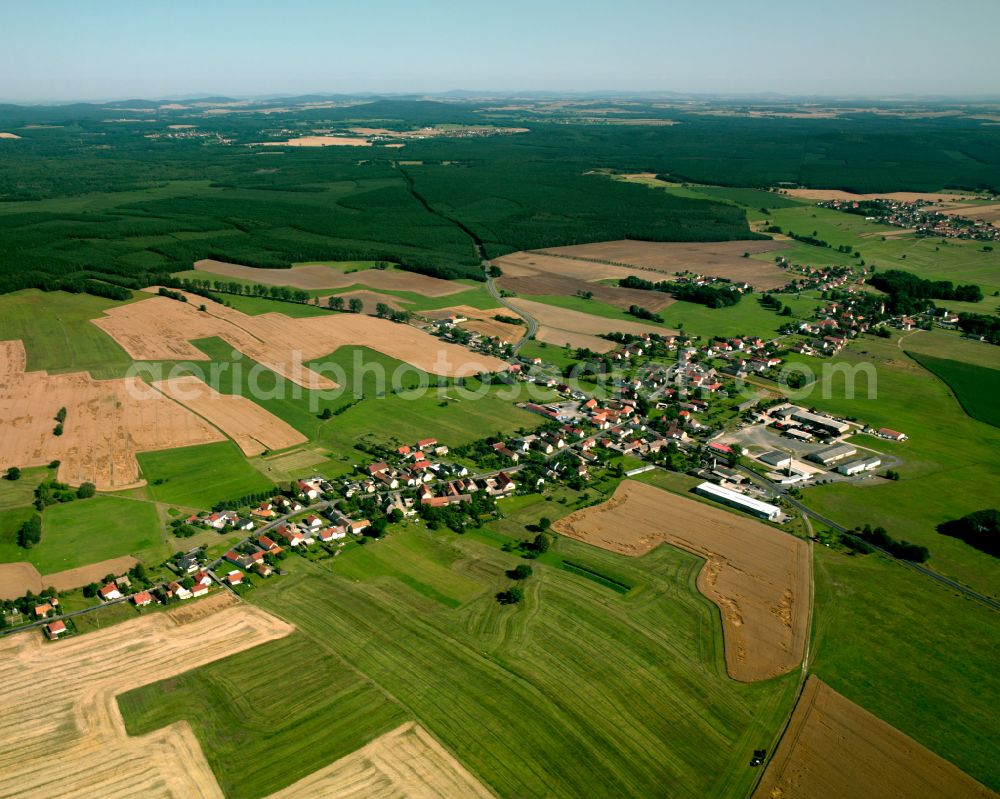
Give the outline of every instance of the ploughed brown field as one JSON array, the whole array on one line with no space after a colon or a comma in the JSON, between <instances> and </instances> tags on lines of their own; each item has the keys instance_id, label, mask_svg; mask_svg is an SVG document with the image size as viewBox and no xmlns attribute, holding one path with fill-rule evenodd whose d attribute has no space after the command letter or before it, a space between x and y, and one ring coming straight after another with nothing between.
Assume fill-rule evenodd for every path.
<instances>
[{"instance_id":1,"label":"ploughed brown field","mask_svg":"<svg viewBox=\"0 0 1000 799\"><path fill-rule=\"evenodd\" d=\"M617 346L614 342L601 338L597 334L615 332L639 334L647 333L665 335L678 332L666 328L637 321L618 320L589 314L544 303L515 297L510 302L517 308L524 311L537 320L539 327L536 339L553 345L577 348L586 347L595 352L607 352Z\"/></svg>"},{"instance_id":2,"label":"ploughed brown field","mask_svg":"<svg viewBox=\"0 0 1000 799\"><path fill-rule=\"evenodd\" d=\"M323 307L328 307L328 302L331 296L340 296L344 302L344 308L347 308L351 299L358 299L362 301L364 314L375 314L378 303L384 303L394 310L402 310L406 309L406 303L394 295L363 289L345 292L335 295L329 295L318 297L318 304Z\"/></svg>"},{"instance_id":3,"label":"ploughed brown field","mask_svg":"<svg viewBox=\"0 0 1000 799\"><path fill-rule=\"evenodd\" d=\"M248 398L237 395L220 394L196 376L182 376L152 383L155 388L216 426L232 439L246 456L258 455L265 451L285 449L308 441L304 435Z\"/></svg>"},{"instance_id":4,"label":"ploughed brown field","mask_svg":"<svg viewBox=\"0 0 1000 799\"><path fill-rule=\"evenodd\" d=\"M662 292L623 288L597 282L611 279L618 280L633 275L655 280L662 278L646 275L637 269L529 251L510 254L494 260L504 274L496 281L499 287L519 295L576 295L587 291L596 299L624 310L635 304L653 311L659 311L674 301L670 295Z\"/></svg>"},{"instance_id":5,"label":"ploughed brown field","mask_svg":"<svg viewBox=\"0 0 1000 799\"><path fill-rule=\"evenodd\" d=\"M752 799L872 799L877 796L898 799L996 799L996 794L923 746L844 697L815 677L810 677L800 698L788 727Z\"/></svg>"},{"instance_id":6,"label":"ploughed brown field","mask_svg":"<svg viewBox=\"0 0 1000 799\"><path fill-rule=\"evenodd\" d=\"M96 380L85 372L51 375L43 371L25 372L26 356L21 340L0 341L0 453L0 463L39 466L59 459L58 479L74 485L92 481L99 490L113 490L142 484L136 453L221 441L225 437L206 421L134 377L111 380ZM59 408L67 408L61 437L54 434Z\"/></svg>"},{"instance_id":7,"label":"ploughed brown field","mask_svg":"<svg viewBox=\"0 0 1000 799\"><path fill-rule=\"evenodd\" d=\"M110 309L92 322L109 334L134 360L208 360L207 356L189 342L202 338L219 337L243 354L293 382L308 388L331 389L336 387L336 382L305 367L304 363L329 355L342 346L366 346L430 373L452 377L507 370L507 365L499 359L474 353L460 346L444 342L414 327L364 315L347 313L305 318L291 318L277 312L251 316L195 295L189 295L186 303L159 296Z\"/></svg>"},{"instance_id":8,"label":"ploughed brown field","mask_svg":"<svg viewBox=\"0 0 1000 799\"><path fill-rule=\"evenodd\" d=\"M466 290L466 286L426 275L391 269L364 269L349 273L321 264L306 264L287 269L256 268L207 259L194 263L195 270L267 285L278 285L301 289L339 289L359 285L364 285L376 290L407 291L430 297L448 296Z\"/></svg>"},{"instance_id":9,"label":"ploughed brown field","mask_svg":"<svg viewBox=\"0 0 1000 799\"><path fill-rule=\"evenodd\" d=\"M137 560L131 556L123 556L45 575L41 575L30 562L0 563L0 599L13 599L24 596L29 590L37 594L46 588L53 587L58 591L68 591L100 580L108 574L122 574L137 564Z\"/></svg>"},{"instance_id":10,"label":"ploughed brown field","mask_svg":"<svg viewBox=\"0 0 1000 799\"><path fill-rule=\"evenodd\" d=\"M546 254L599 262L599 266L609 267L616 266L625 273L653 281L668 279L679 271L688 271L705 276L711 276L749 283L759 290L780 288L789 282L788 275L771 261L742 257L745 252L751 255L781 251L789 246L787 242L772 240L748 240L701 243L620 240L537 250L537 254ZM605 277L619 277L625 275L620 271ZM663 275L635 273L637 269Z\"/></svg>"},{"instance_id":11,"label":"ploughed brown field","mask_svg":"<svg viewBox=\"0 0 1000 799\"><path fill-rule=\"evenodd\" d=\"M222 797L222 793L191 728L186 722L174 724L146 736L128 737L115 697L128 690L172 676L291 633L294 627L256 608L236 601L228 594L219 594L173 611L152 614L102 630L55 642L44 641L41 632L22 633L0 640L0 677L5 685L4 700L0 705L0 797L31 799L108 796Z\"/></svg>"},{"instance_id":12,"label":"ploughed brown field","mask_svg":"<svg viewBox=\"0 0 1000 799\"><path fill-rule=\"evenodd\" d=\"M768 679L791 671L801 663L804 654L810 611L810 554L807 542L758 522L648 485L628 480L621 483L611 500L573 513L552 525L558 533L625 555L642 556L664 542L688 551L706 559L697 581L699 590L719 607L721 611L727 670L732 679L748 682Z\"/></svg>"}]
</instances>

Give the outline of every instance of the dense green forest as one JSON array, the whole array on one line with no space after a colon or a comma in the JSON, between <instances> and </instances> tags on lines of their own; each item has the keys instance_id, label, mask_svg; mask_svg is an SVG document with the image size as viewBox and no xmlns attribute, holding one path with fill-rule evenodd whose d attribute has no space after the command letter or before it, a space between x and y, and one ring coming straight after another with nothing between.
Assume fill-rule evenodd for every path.
<instances>
[{"instance_id":1,"label":"dense green forest","mask_svg":"<svg viewBox=\"0 0 1000 799\"><path fill-rule=\"evenodd\" d=\"M379 100L359 105L214 115L163 109L147 101L53 107L0 106L0 128L22 138L0 142L0 292L29 287L100 291L98 281L135 288L207 257L275 268L306 260L383 260L442 277L482 277L476 243L491 257L514 250L622 238L675 241L752 238L741 211L731 204L682 197L610 180L600 170L645 171L725 185L764 186L783 181L860 190L1000 186L1000 149L995 134L970 120L899 120L871 115L829 120L716 118L640 106L630 113L673 118L680 124L653 126L593 125L554 119L538 111L505 112L482 103ZM343 129L355 123L404 131L433 123L518 125L530 131L509 136L409 140L403 149L349 147L265 149L243 145L278 140L325 125ZM172 133L168 125L196 125L197 137Z\"/></svg>"}]
</instances>

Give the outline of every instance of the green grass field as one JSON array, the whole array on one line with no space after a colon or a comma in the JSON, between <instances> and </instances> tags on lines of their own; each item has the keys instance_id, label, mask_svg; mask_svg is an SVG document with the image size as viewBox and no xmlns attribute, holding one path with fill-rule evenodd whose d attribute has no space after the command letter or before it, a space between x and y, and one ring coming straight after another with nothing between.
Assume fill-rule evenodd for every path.
<instances>
[{"instance_id":1,"label":"green grass field","mask_svg":"<svg viewBox=\"0 0 1000 799\"><path fill-rule=\"evenodd\" d=\"M54 470L43 467L22 468L20 479L15 481L4 479L0 480L0 510L22 507L31 505L34 500L34 489L45 479L54 475Z\"/></svg>"},{"instance_id":2,"label":"green grass field","mask_svg":"<svg viewBox=\"0 0 1000 799\"><path fill-rule=\"evenodd\" d=\"M817 369L836 367L863 368L869 363L874 367L878 385L873 398L869 398L865 376L857 377L855 398L848 398L843 373L829 373L796 400L839 415L856 417L877 428L885 426L906 433L910 440L900 443L865 437L864 443L879 452L901 457L900 481L852 484L840 483L811 487L804 492L804 503L847 527L865 523L884 526L892 535L928 546L931 553L929 567L992 596L1000 595L1000 564L997 560L935 530L937 524L992 505L989 487L1000 483L1000 462L996 456L1000 443L1000 429L968 417L947 386L899 349L895 335L892 339L862 338L830 360L789 358Z\"/></svg>"},{"instance_id":3,"label":"green grass field","mask_svg":"<svg viewBox=\"0 0 1000 799\"><path fill-rule=\"evenodd\" d=\"M863 217L811 205L792 208L772 208L768 218L771 223L779 225L784 232L793 231L799 235L812 235L831 244L833 249L794 243L792 249L780 253L795 262L812 264L857 263L857 259L835 251L837 246L847 244L858 250L868 265L875 264L879 270L901 269L929 279L950 280L956 283L974 282L981 286L985 295L1000 289L1000 251L984 252L982 242L931 238L917 238L911 234L899 235L900 228L865 221ZM992 307L988 299L979 305Z\"/></svg>"},{"instance_id":4,"label":"green grass field","mask_svg":"<svg viewBox=\"0 0 1000 799\"><path fill-rule=\"evenodd\" d=\"M129 733L139 736L180 720L187 720L191 725L227 799L255 799L266 796L331 763L405 721L408 715L339 656L330 644L295 633L175 677L122 694L117 698Z\"/></svg>"},{"instance_id":5,"label":"green grass field","mask_svg":"<svg viewBox=\"0 0 1000 799\"><path fill-rule=\"evenodd\" d=\"M384 443L395 439L405 442L425 437L435 437L453 447L494 432L537 427L542 419L518 408L505 395L504 387L490 388L478 396L481 385L474 379L467 379L465 390L447 381L439 388L436 378L366 347L342 347L327 357L306 364L337 380L342 388L313 395L246 358L240 358L241 368L220 368L217 388L220 392L245 395L307 436L311 442L349 460L368 457L354 449L359 440L368 436ZM218 365L233 364L232 348L220 339L204 339L194 343ZM418 396L394 393L395 388L407 389L423 384L435 386ZM324 407L336 411L351 405L348 409L326 421L318 418ZM212 366L199 362L193 366L201 373Z\"/></svg>"},{"instance_id":6,"label":"green grass field","mask_svg":"<svg viewBox=\"0 0 1000 799\"><path fill-rule=\"evenodd\" d=\"M148 563L159 562L169 554L155 507L151 504L112 496L100 495L89 499L51 506L42 513L43 527L41 543L28 550L16 546L16 532L21 523L35 511L31 508L6 511L0 525L0 562L29 561L43 574L55 572L126 555L132 555Z\"/></svg>"},{"instance_id":7,"label":"green grass field","mask_svg":"<svg viewBox=\"0 0 1000 799\"><path fill-rule=\"evenodd\" d=\"M404 529L393 539L346 551L336 560L312 563L297 559L285 561L292 573L254 590L249 599L296 624L311 641L336 653L402 704L489 786L504 796L655 795L669 784L674 797L742 796L756 775L746 764L753 748L771 745L791 701L797 675L755 685L738 684L726 677L718 612L694 588L701 560L666 546L641 559L626 559L561 538L553 548L559 567L536 561L522 606L502 609L491 595L510 584L504 573L522 560L498 549L506 535L486 529L461 536ZM584 575L561 568L562 558L636 586L625 596ZM456 608L442 596L464 602Z\"/></svg>"},{"instance_id":8,"label":"green grass field","mask_svg":"<svg viewBox=\"0 0 1000 799\"><path fill-rule=\"evenodd\" d=\"M148 482L148 491L156 501L196 508L210 508L217 502L268 489L274 485L248 463L236 446L230 442L215 443L155 452L139 453L138 460L144 477Z\"/></svg>"},{"instance_id":9,"label":"green grass field","mask_svg":"<svg viewBox=\"0 0 1000 799\"><path fill-rule=\"evenodd\" d=\"M96 378L104 379L122 376L131 364L131 360L112 338L89 321L102 315L104 310L122 304L90 295L26 290L0 296L0 340L22 339L26 350L28 370L46 370L51 372L88 371Z\"/></svg>"},{"instance_id":10,"label":"green grass field","mask_svg":"<svg viewBox=\"0 0 1000 799\"><path fill-rule=\"evenodd\" d=\"M939 378L949 386L964 410L975 419L1000 427L1000 370L982 367L954 360L938 358L924 354L910 353L912 357L922 366Z\"/></svg>"},{"instance_id":11,"label":"green grass field","mask_svg":"<svg viewBox=\"0 0 1000 799\"><path fill-rule=\"evenodd\" d=\"M991 700L1000 693L1000 675L995 664L997 619L996 613L880 556L850 556L815 547L816 603L811 667L813 672L839 692L953 763L994 790L1000 790L1000 764L996 756L996 742L1000 736L1000 723Z\"/></svg>"}]
</instances>

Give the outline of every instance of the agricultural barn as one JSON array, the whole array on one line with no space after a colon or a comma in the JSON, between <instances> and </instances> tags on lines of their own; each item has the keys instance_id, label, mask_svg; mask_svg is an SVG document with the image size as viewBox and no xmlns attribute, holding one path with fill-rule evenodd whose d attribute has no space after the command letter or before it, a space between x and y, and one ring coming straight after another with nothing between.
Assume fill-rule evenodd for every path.
<instances>
[{"instance_id":1,"label":"agricultural barn","mask_svg":"<svg viewBox=\"0 0 1000 799\"><path fill-rule=\"evenodd\" d=\"M844 422L840 422L824 415L814 414L802 409L794 409L790 415L793 420L801 423L831 431L838 434L842 434L846 432L850 429L850 425Z\"/></svg>"},{"instance_id":2,"label":"agricultural barn","mask_svg":"<svg viewBox=\"0 0 1000 799\"><path fill-rule=\"evenodd\" d=\"M896 441L904 441L908 438L905 434L888 428L881 428L877 431L879 436L888 439Z\"/></svg>"},{"instance_id":3,"label":"agricultural barn","mask_svg":"<svg viewBox=\"0 0 1000 799\"><path fill-rule=\"evenodd\" d=\"M854 447L846 444L840 444L809 454L808 458L824 466L828 466L833 463L842 459L856 455L858 450Z\"/></svg>"},{"instance_id":4,"label":"agricultural barn","mask_svg":"<svg viewBox=\"0 0 1000 799\"><path fill-rule=\"evenodd\" d=\"M845 463L837 467L837 471L846 476L850 476L878 468L881 464L880 458L875 457L864 459L859 459Z\"/></svg>"},{"instance_id":5,"label":"agricultural barn","mask_svg":"<svg viewBox=\"0 0 1000 799\"><path fill-rule=\"evenodd\" d=\"M788 468L791 464L791 457L787 454L778 450L774 450L758 455L758 460L767 465L777 468Z\"/></svg>"},{"instance_id":6,"label":"agricultural barn","mask_svg":"<svg viewBox=\"0 0 1000 799\"><path fill-rule=\"evenodd\" d=\"M776 506L754 499L739 492L707 482L698 485L695 489L696 493L766 520L772 521L778 518L781 513L780 509Z\"/></svg>"}]
</instances>

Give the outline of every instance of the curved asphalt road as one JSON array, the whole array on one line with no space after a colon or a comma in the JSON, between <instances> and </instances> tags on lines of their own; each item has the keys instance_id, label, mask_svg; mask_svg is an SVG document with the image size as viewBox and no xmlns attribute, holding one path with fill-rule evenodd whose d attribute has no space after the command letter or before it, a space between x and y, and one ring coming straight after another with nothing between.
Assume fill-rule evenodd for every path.
<instances>
[{"instance_id":1,"label":"curved asphalt road","mask_svg":"<svg viewBox=\"0 0 1000 799\"><path fill-rule=\"evenodd\" d=\"M483 261L483 268L486 275L487 287L492 297L505 307L524 319L527 325L527 330L525 334L512 349L515 355L524 343L534 338L538 328L538 324L535 318L513 305L505 298L500 293L495 284L495 279L489 275L490 262L484 258Z\"/></svg>"}]
</instances>

